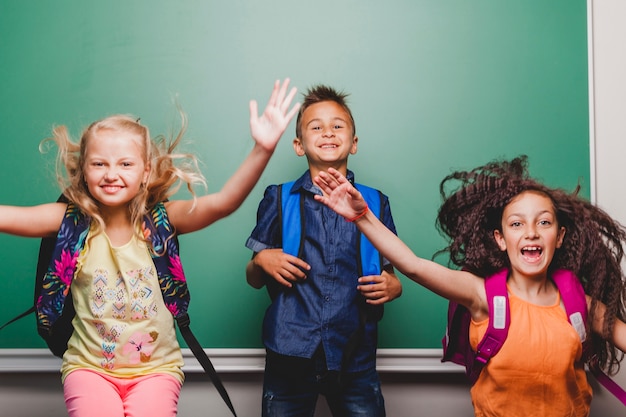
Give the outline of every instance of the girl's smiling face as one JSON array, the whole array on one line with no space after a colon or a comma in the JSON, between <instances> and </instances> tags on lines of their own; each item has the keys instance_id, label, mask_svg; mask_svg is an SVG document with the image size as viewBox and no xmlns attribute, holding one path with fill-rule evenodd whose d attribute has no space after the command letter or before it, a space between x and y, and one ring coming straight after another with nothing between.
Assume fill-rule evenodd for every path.
<instances>
[{"instance_id":1,"label":"girl's smiling face","mask_svg":"<svg viewBox=\"0 0 626 417\"><path fill-rule=\"evenodd\" d=\"M501 230L494 230L494 236L498 245L502 251L506 251L511 265L512 271L525 276L547 275L547 271L556 251L562 244L565 233L565 228L559 226L552 200L543 193L534 191L525 191L516 196L503 210L501 225Z\"/></svg>"},{"instance_id":2,"label":"girl's smiling face","mask_svg":"<svg viewBox=\"0 0 626 417\"><path fill-rule=\"evenodd\" d=\"M100 203L101 207L117 207L126 206L138 193L141 186L147 179L149 172L149 168L145 160L140 138L130 133L107 129L102 129L90 138L85 150L84 177L91 196Z\"/></svg>"}]
</instances>

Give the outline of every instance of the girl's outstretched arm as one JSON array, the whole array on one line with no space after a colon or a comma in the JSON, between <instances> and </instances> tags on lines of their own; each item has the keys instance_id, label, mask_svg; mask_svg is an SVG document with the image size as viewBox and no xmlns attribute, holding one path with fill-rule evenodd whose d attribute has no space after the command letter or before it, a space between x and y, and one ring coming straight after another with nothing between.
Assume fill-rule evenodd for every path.
<instances>
[{"instance_id":1,"label":"girl's outstretched arm","mask_svg":"<svg viewBox=\"0 0 626 417\"><path fill-rule=\"evenodd\" d=\"M0 206L0 233L4 233L18 236L42 238L52 236L56 236L64 216L68 204L58 203L51 203L34 206Z\"/></svg>"},{"instance_id":2,"label":"girl's outstretched arm","mask_svg":"<svg viewBox=\"0 0 626 417\"><path fill-rule=\"evenodd\" d=\"M220 191L198 198L195 207L193 200L183 201L172 201L166 204L170 220L180 234L199 230L232 213L240 206L256 184L271 157L280 138L293 117L299 109L301 103L296 103L290 110L289 108L297 90L293 87L288 93L289 78L282 83L276 80L271 96L263 113L259 118L257 102L253 100L250 103L250 127L252 136L255 142L254 148Z\"/></svg>"},{"instance_id":3,"label":"girl's outstretched arm","mask_svg":"<svg viewBox=\"0 0 626 417\"><path fill-rule=\"evenodd\" d=\"M488 317L485 292L483 279L467 272L453 270L426 259L419 258L367 208L367 204L357 189L353 187L343 175L330 167L328 172L321 172L314 180L324 193L324 197L315 195L315 199L323 203L350 221L354 221L359 229L394 267L410 279L443 297L466 306L470 311L473 318L478 320Z\"/></svg>"}]
</instances>

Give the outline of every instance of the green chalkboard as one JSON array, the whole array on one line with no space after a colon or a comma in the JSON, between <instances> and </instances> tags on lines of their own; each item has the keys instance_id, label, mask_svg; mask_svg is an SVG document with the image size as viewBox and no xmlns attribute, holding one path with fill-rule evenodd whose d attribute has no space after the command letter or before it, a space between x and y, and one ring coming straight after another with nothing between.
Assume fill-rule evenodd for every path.
<instances>
[{"instance_id":1,"label":"green chalkboard","mask_svg":"<svg viewBox=\"0 0 626 417\"><path fill-rule=\"evenodd\" d=\"M30 205L51 201L59 194L53 175L54 153L40 154L38 146L56 124L67 124L75 136L92 121L114 113L135 113L156 135L177 128L176 99L191 119L185 149L198 153L211 191L218 190L252 147L248 125L248 100L254 98L265 104L274 80L289 76L302 91L315 83L326 83L349 92L359 138L359 151L348 163L359 181L381 189L389 195L398 233L420 256L429 257L444 244L434 227L439 181L453 169L469 168L496 158L529 154L531 172L551 185L572 189L580 182L589 194L589 140L586 0L419 0L215 1L211 0L86 2L74 0L60 2L5 0L0 3L0 132L2 136L0 204ZM261 320L268 301L267 292L251 289L245 282L244 268L251 254L243 245L254 225L257 206L266 185L296 178L306 169L306 161L295 156L291 146L293 123L258 185L238 212L201 232L181 238L182 256L192 291L191 324L204 346L214 348L260 347ZM380 347L419 348L439 347L444 328L446 302L403 277L404 295L387 306L380 337ZM38 241L0 235L0 319L2 323L31 304ZM0 348L43 347L31 317L0 332Z\"/></svg>"}]
</instances>

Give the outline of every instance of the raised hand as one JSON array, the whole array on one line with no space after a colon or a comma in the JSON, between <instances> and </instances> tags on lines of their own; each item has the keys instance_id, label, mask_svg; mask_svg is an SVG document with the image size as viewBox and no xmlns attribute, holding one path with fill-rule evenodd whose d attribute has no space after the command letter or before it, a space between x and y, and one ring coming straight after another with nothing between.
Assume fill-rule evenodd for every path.
<instances>
[{"instance_id":1,"label":"raised hand","mask_svg":"<svg viewBox=\"0 0 626 417\"><path fill-rule=\"evenodd\" d=\"M322 171L314 178L314 182L321 188L324 194L323 196L316 195L313 197L350 221L359 218L367 211L368 207L366 202L358 190L338 171L330 167L327 172Z\"/></svg>"},{"instance_id":2,"label":"raised hand","mask_svg":"<svg viewBox=\"0 0 626 417\"><path fill-rule=\"evenodd\" d=\"M249 105L250 109L250 124L251 134L256 143L265 149L270 151L274 150L280 138L293 117L298 111L300 107L300 103L296 103L290 111L289 108L297 90L294 86L287 95L287 91L290 80L287 77L281 85L279 80L276 81L270 98L262 115L258 117L258 106L256 100L251 100Z\"/></svg>"}]
</instances>

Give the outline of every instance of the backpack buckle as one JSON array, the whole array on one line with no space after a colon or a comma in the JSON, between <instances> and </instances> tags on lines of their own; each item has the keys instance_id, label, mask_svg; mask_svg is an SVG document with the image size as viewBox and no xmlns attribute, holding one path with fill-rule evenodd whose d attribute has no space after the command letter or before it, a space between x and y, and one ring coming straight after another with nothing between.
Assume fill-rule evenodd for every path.
<instances>
[{"instance_id":1,"label":"backpack buckle","mask_svg":"<svg viewBox=\"0 0 626 417\"><path fill-rule=\"evenodd\" d=\"M176 316L176 321L179 327L180 328L184 328L189 327L190 323L190 318L188 314L186 313L182 315L177 317Z\"/></svg>"}]
</instances>

